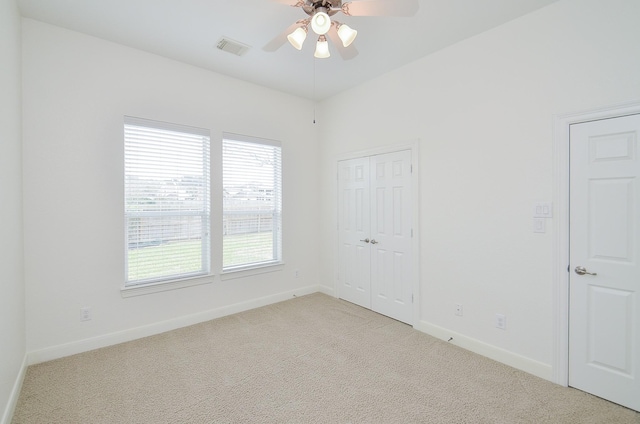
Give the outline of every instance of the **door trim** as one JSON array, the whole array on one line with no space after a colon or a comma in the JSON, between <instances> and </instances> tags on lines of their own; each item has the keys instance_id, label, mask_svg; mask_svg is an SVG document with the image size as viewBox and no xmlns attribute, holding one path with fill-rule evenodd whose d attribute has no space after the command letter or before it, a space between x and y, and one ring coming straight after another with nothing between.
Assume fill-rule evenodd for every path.
<instances>
[{"instance_id":1,"label":"door trim","mask_svg":"<svg viewBox=\"0 0 640 424\"><path fill-rule=\"evenodd\" d=\"M569 248L569 165L570 125L587 122L631 115L640 113L640 100L632 102L619 104L591 110L554 116L554 148L553 181L555 181L553 197L557 210L557 217L554 221L553 272L552 280L553 286L553 339L552 382L567 387L569 383Z\"/></svg>"},{"instance_id":2,"label":"door trim","mask_svg":"<svg viewBox=\"0 0 640 424\"><path fill-rule=\"evenodd\" d=\"M345 153L335 156L333 162L333 174L336 178L334 187L336 206L338 205L339 199L338 185L339 171L338 164L340 161L397 152L407 150L411 150L411 157L412 175L411 180L412 188L411 192L412 200L412 220L411 224L413 230L412 247L413 307L412 326L415 327L419 323L420 313L420 255L419 206L420 202L419 195L419 139L412 141L364 150ZM339 258L339 235L337 223L338 223L338 208L336 207L334 240L333 244L336 248L333 260L334 292L334 297L338 296L339 286L338 274Z\"/></svg>"}]
</instances>

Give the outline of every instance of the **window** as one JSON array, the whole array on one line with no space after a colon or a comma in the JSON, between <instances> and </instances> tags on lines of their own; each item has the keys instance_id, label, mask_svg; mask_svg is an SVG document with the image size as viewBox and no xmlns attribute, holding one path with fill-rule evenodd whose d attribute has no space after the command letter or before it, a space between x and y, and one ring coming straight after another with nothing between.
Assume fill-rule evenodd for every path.
<instances>
[{"instance_id":1,"label":"window","mask_svg":"<svg viewBox=\"0 0 640 424\"><path fill-rule=\"evenodd\" d=\"M129 117L125 117L124 125L125 153L125 192L126 270L125 287L205 275L210 273L210 156L209 152L210 138L207 130Z\"/></svg>"},{"instance_id":2,"label":"window","mask_svg":"<svg viewBox=\"0 0 640 424\"><path fill-rule=\"evenodd\" d=\"M222 152L223 172L223 271L228 271L281 263L281 147L279 142L226 133L223 136Z\"/></svg>"}]
</instances>

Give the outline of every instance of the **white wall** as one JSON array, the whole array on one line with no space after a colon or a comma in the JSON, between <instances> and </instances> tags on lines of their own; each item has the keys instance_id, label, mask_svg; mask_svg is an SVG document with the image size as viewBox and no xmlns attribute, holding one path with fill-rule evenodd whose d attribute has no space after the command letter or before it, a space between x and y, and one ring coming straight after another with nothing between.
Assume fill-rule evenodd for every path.
<instances>
[{"instance_id":1,"label":"white wall","mask_svg":"<svg viewBox=\"0 0 640 424\"><path fill-rule=\"evenodd\" d=\"M232 305L256 305L252 301L314 290L320 282L328 292L333 289L336 216L335 158L346 153L420 139L420 218L421 267L419 328L464 339L531 362L540 375L550 375L552 353L552 220L547 221L547 234L532 233L532 202L553 200L553 115L640 99L640 56L636 55L640 29L634 19L640 15L640 4L635 0L563 0L555 4L422 59L326 101L319 106L317 127L310 120L313 103L146 53L30 20L23 20L24 201L27 350L40 360L166 328L165 322L185 324ZM124 114L210 128L214 142L223 130L284 141L285 232L284 247L286 266L281 272L159 293L123 299L119 290L123 280L122 118ZM10 288L9 320L20 315L20 270L9 273L18 283ZM16 171L19 128L1 126L17 143L2 146ZM9 372L15 374L24 348L20 346L21 324L9 326L17 345ZM0 84L10 87L19 75L17 60L13 70L2 69ZM3 38L2 58L10 57L19 42L15 37ZM507 331L493 328L493 318L497 312L507 315ZM5 189L3 177L2 192L19 199L18 177ZM93 321L79 322L79 312L84 305L93 308ZM454 303L464 304L464 317L453 316ZM19 243L19 229L15 227L8 239ZM20 212L13 209L11 222L19 222ZM14 10L7 0L2 7Z\"/></svg>"},{"instance_id":2,"label":"white wall","mask_svg":"<svg viewBox=\"0 0 640 424\"><path fill-rule=\"evenodd\" d=\"M23 22L25 275L27 291L27 346L31 361L38 361L187 324L234 310L230 305L249 307L317 289L318 246L308 242L317 235L313 222L319 221L318 190L318 147L316 131L311 119L313 107L311 102L150 54L25 18ZM224 281L216 277L214 283L124 299L120 291L124 275L123 164L123 114L211 129L213 174L219 183L220 139L223 131L278 140L283 142L284 232L283 253L286 264L283 271ZM221 232L220 203L213 201L213 232ZM92 307L93 320L80 323L80 307Z\"/></svg>"},{"instance_id":3,"label":"white wall","mask_svg":"<svg viewBox=\"0 0 640 424\"><path fill-rule=\"evenodd\" d=\"M547 234L533 234L532 203L553 200L553 124L555 115L640 99L640 56L638 52L640 4L637 0L565 0L465 41L325 101L319 109L322 146L322 217L321 282L333 286L335 265L333 255L336 220L335 159L344 153L420 139L420 315L417 327L443 337L454 334L476 350L493 351L495 357L521 358L512 362L545 377L551 376L553 342L552 307L553 220L547 220ZM507 318L507 331L494 328L494 313L504 313ZM455 303L463 303L464 317L454 316Z\"/></svg>"},{"instance_id":4,"label":"white wall","mask_svg":"<svg viewBox=\"0 0 640 424\"><path fill-rule=\"evenodd\" d=\"M25 306L24 289L22 227L22 170L21 147L21 77L20 30L21 20L15 0L0 0L0 80L0 148L0 291L0 422L8 422L19 387L25 353Z\"/></svg>"}]
</instances>

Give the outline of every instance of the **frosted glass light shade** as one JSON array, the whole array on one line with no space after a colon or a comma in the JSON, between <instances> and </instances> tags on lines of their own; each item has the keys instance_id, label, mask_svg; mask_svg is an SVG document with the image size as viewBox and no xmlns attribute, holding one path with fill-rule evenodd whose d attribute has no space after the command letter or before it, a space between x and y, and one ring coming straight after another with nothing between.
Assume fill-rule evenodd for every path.
<instances>
[{"instance_id":1,"label":"frosted glass light shade","mask_svg":"<svg viewBox=\"0 0 640 424\"><path fill-rule=\"evenodd\" d=\"M345 24L340 24L338 30L338 35L342 42L344 47L348 47L355 39L357 35L357 31L351 28Z\"/></svg>"},{"instance_id":2,"label":"frosted glass light shade","mask_svg":"<svg viewBox=\"0 0 640 424\"><path fill-rule=\"evenodd\" d=\"M292 46L299 50L301 50L303 44L306 38L307 34L307 30L303 27L299 27L286 37Z\"/></svg>"},{"instance_id":3,"label":"frosted glass light shade","mask_svg":"<svg viewBox=\"0 0 640 424\"><path fill-rule=\"evenodd\" d=\"M315 54L314 52L314 57L319 58L329 58L330 56L329 48L328 47L328 43L324 35L321 35L318 40L316 47Z\"/></svg>"},{"instance_id":4,"label":"frosted glass light shade","mask_svg":"<svg viewBox=\"0 0 640 424\"><path fill-rule=\"evenodd\" d=\"M319 35L323 35L327 33L331 26L331 22L330 18L328 14L324 12L316 12L311 21L311 25L314 32Z\"/></svg>"}]
</instances>

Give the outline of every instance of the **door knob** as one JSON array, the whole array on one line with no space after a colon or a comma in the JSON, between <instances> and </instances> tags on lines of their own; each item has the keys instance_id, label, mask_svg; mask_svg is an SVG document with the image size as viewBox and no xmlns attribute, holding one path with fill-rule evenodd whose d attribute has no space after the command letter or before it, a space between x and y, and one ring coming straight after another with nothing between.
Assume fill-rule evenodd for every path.
<instances>
[{"instance_id":1,"label":"door knob","mask_svg":"<svg viewBox=\"0 0 640 424\"><path fill-rule=\"evenodd\" d=\"M369 243L370 242L369 238L367 238L363 240L359 240L362 242Z\"/></svg>"},{"instance_id":2,"label":"door knob","mask_svg":"<svg viewBox=\"0 0 640 424\"><path fill-rule=\"evenodd\" d=\"M577 266L574 271L575 271L576 274L580 275L584 275L586 274L595 276L598 273L592 273L587 271L584 267L580 266Z\"/></svg>"},{"instance_id":3,"label":"door knob","mask_svg":"<svg viewBox=\"0 0 640 424\"><path fill-rule=\"evenodd\" d=\"M371 242L371 244L378 244L379 242L374 239L372 239Z\"/></svg>"}]
</instances>

